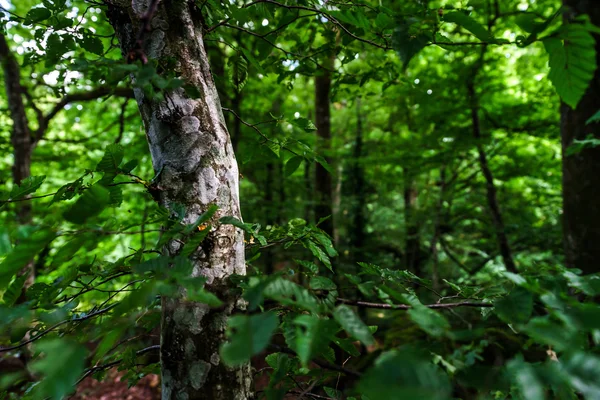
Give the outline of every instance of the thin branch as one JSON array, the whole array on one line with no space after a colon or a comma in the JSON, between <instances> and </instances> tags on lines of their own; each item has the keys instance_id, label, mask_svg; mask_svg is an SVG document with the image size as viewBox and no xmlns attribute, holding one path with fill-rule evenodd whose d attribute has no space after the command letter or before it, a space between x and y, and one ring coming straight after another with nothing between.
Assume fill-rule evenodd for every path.
<instances>
[{"instance_id":1,"label":"thin branch","mask_svg":"<svg viewBox=\"0 0 600 400\"><path fill-rule=\"evenodd\" d=\"M257 132L265 141L272 142L277 144L280 145L279 143L275 142L261 131L257 128L256 124L251 124L245 121L234 111L228 108L222 108L222 110L231 113L243 124L251 128ZM290 149L286 147L282 146L283 149L297 156L301 156L301 155Z\"/></svg>"},{"instance_id":2,"label":"thin branch","mask_svg":"<svg viewBox=\"0 0 600 400\"><path fill-rule=\"evenodd\" d=\"M334 364L330 363L326 361L317 359L314 359L310 361L322 368L334 371L343 373L354 378L360 378L362 374L360 372L348 369L344 367ZM292 355L298 355L292 349L274 344L270 344L268 347L276 351Z\"/></svg>"},{"instance_id":3,"label":"thin branch","mask_svg":"<svg viewBox=\"0 0 600 400\"><path fill-rule=\"evenodd\" d=\"M368 44L372 46L386 50L390 50L391 47L377 43L367 39L362 38L356 35L351 32L341 23L335 18L331 15L323 11L318 9L300 5L288 5L280 3L274 0L256 0L244 6L243 8L246 8L256 4L265 3L273 4L287 9L291 9L304 10L308 11L315 12L324 16L335 25L338 27L347 35L358 41Z\"/></svg>"},{"instance_id":4,"label":"thin branch","mask_svg":"<svg viewBox=\"0 0 600 400\"><path fill-rule=\"evenodd\" d=\"M126 98L123 103L121 107L119 119L119 133L116 139L115 138L115 143L120 143L123 137L125 128L125 119L126 109L130 98Z\"/></svg>"},{"instance_id":5,"label":"thin branch","mask_svg":"<svg viewBox=\"0 0 600 400\"><path fill-rule=\"evenodd\" d=\"M414 308L409 305L378 303L350 300L351 299L337 298L338 303L362 307L378 309L408 310ZM494 307L493 303L475 302L468 302L451 303L438 303L426 305L424 306L431 309L448 309L460 307L468 307L487 308Z\"/></svg>"},{"instance_id":6,"label":"thin branch","mask_svg":"<svg viewBox=\"0 0 600 400\"><path fill-rule=\"evenodd\" d=\"M109 95L111 95L128 98L134 98L133 91L129 88L124 88L120 87L116 88L104 87L100 87L91 91L74 93L65 95L52 109L43 119L38 128L35 137L33 140L38 141L42 138L46 130L51 119L55 117L66 105L73 102L94 100Z\"/></svg>"},{"instance_id":7,"label":"thin branch","mask_svg":"<svg viewBox=\"0 0 600 400\"><path fill-rule=\"evenodd\" d=\"M123 362L123 359L119 359L105 364L95 366L87 369L83 376L76 382L74 386L76 386L80 383L85 379L96 372L111 368ZM136 352L136 356L139 356L154 350L160 350L160 345L154 345L140 350Z\"/></svg>"},{"instance_id":8,"label":"thin branch","mask_svg":"<svg viewBox=\"0 0 600 400\"><path fill-rule=\"evenodd\" d=\"M78 322L86 320L105 313L109 311L118 304L114 304L112 305L94 312L77 317L62 321L53 325L50 327L29 339L18 344L14 346L8 347L0 348L0 353L15 350L23 347L30 343L35 341L59 327L66 324L73 322Z\"/></svg>"}]
</instances>

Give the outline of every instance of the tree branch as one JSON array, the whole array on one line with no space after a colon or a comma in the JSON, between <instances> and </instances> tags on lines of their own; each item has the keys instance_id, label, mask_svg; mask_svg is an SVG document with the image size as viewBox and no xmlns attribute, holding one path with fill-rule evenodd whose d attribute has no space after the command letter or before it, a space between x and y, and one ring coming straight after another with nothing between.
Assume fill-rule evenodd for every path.
<instances>
[{"instance_id":1,"label":"tree branch","mask_svg":"<svg viewBox=\"0 0 600 400\"><path fill-rule=\"evenodd\" d=\"M135 98L132 89L119 87L118 88L100 87L91 91L85 92L79 92L65 95L50 111L43 119L39 126L33 139L36 142L42 138L49 124L50 120L56 116L60 111L64 109L66 105L74 102L94 100L106 96L111 95L128 98Z\"/></svg>"},{"instance_id":2,"label":"tree branch","mask_svg":"<svg viewBox=\"0 0 600 400\"><path fill-rule=\"evenodd\" d=\"M104 364L92 367L86 370L82 377L76 382L74 386L76 386L89 376L96 372L111 368L121 363L124 359L119 359L114 361ZM142 355L148 352L155 350L160 350L160 345L154 345L140 350L136 352L136 356Z\"/></svg>"},{"instance_id":3,"label":"tree branch","mask_svg":"<svg viewBox=\"0 0 600 400\"><path fill-rule=\"evenodd\" d=\"M414 308L409 305L405 305L381 303L376 303L360 301L350 300L351 299L337 298L338 303L362 307L378 309L408 310ZM424 306L431 309L447 309L461 307L468 307L487 308L494 307L493 303L475 302L468 302L451 303L438 303L426 305Z\"/></svg>"},{"instance_id":4,"label":"tree branch","mask_svg":"<svg viewBox=\"0 0 600 400\"><path fill-rule=\"evenodd\" d=\"M61 326L71 322L78 322L86 320L107 312L114 308L118 303L112 305L94 312L89 313L82 316L65 320L55 324L31 338L16 345L15 346L0 348L0 353L15 350L25 346L30 343L34 342L43 336L51 332L55 329Z\"/></svg>"},{"instance_id":5,"label":"tree branch","mask_svg":"<svg viewBox=\"0 0 600 400\"><path fill-rule=\"evenodd\" d=\"M344 367L334 364L330 363L326 361L317 359L313 359L312 362L322 368L338 372L343 373L354 378L360 378L362 374L360 372L348 369ZM270 344L268 347L276 351L296 356L296 352L286 347L281 346L273 344Z\"/></svg>"}]
</instances>

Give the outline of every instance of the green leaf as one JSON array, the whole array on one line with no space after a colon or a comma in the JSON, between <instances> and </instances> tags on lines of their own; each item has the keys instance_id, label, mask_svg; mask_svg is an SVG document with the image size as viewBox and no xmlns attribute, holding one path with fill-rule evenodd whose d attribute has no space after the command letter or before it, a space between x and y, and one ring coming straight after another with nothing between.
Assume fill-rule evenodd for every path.
<instances>
[{"instance_id":1,"label":"green leaf","mask_svg":"<svg viewBox=\"0 0 600 400\"><path fill-rule=\"evenodd\" d=\"M404 66L406 67L412 58L422 50L430 41L430 35L423 32L417 31L415 32L413 27L417 23L416 19L411 18L402 22L394 30L392 38L392 46L397 53Z\"/></svg>"},{"instance_id":2,"label":"green leaf","mask_svg":"<svg viewBox=\"0 0 600 400\"><path fill-rule=\"evenodd\" d=\"M600 110L598 111L586 121L586 125L593 124L591 123L599 122L600 120Z\"/></svg>"},{"instance_id":3,"label":"green leaf","mask_svg":"<svg viewBox=\"0 0 600 400\"><path fill-rule=\"evenodd\" d=\"M236 91L240 92L243 88L247 81L248 75L248 61L239 53L230 58L229 64L231 72L231 80L233 84Z\"/></svg>"},{"instance_id":4,"label":"green leaf","mask_svg":"<svg viewBox=\"0 0 600 400\"><path fill-rule=\"evenodd\" d=\"M102 41L97 37L90 35L84 35L83 39L79 42L82 48L94 54L99 55L104 55L104 47Z\"/></svg>"},{"instance_id":5,"label":"green leaf","mask_svg":"<svg viewBox=\"0 0 600 400\"><path fill-rule=\"evenodd\" d=\"M24 20L25 25L30 25L33 23L40 22L50 18L52 14L51 11L46 8L41 7L37 7L29 10L25 17L25 22Z\"/></svg>"},{"instance_id":6,"label":"green leaf","mask_svg":"<svg viewBox=\"0 0 600 400\"><path fill-rule=\"evenodd\" d=\"M567 280L571 286L580 290L584 293L591 296L596 296L600 294L600 274L597 273L588 275L580 276L568 271L563 274L563 275Z\"/></svg>"},{"instance_id":7,"label":"green leaf","mask_svg":"<svg viewBox=\"0 0 600 400\"><path fill-rule=\"evenodd\" d=\"M333 321L312 315L300 315L294 319L293 323L296 329L294 348L303 366L307 366L308 362L314 358L322 354L327 350L330 342L337 331L337 326Z\"/></svg>"},{"instance_id":8,"label":"green leaf","mask_svg":"<svg viewBox=\"0 0 600 400\"><path fill-rule=\"evenodd\" d=\"M119 144L111 144L106 147L105 153L103 157L96 167L96 171L100 172L115 173L115 175L118 171L118 168L121 163L123 159L124 153L123 147Z\"/></svg>"},{"instance_id":9,"label":"green leaf","mask_svg":"<svg viewBox=\"0 0 600 400\"><path fill-rule=\"evenodd\" d=\"M550 72L548 76L563 102L575 109L587 89L596 69L596 60L595 41L592 35L583 24L566 24L559 32L558 36L548 37L542 41L549 56L549 62Z\"/></svg>"},{"instance_id":10,"label":"green leaf","mask_svg":"<svg viewBox=\"0 0 600 400\"><path fill-rule=\"evenodd\" d=\"M332 272L334 272L333 271L330 259L328 255L316 244L312 241L310 240L306 240L308 241L303 241L304 246L309 249L314 256L318 259Z\"/></svg>"},{"instance_id":11,"label":"green leaf","mask_svg":"<svg viewBox=\"0 0 600 400\"><path fill-rule=\"evenodd\" d=\"M578 153L588 148L592 148L600 146L600 139L595 138L592 134L588 134L585 139L581 140L576 140L578 139L573 140L572 144L566 149L565 154L566 156L570 156Z\"/></svg>"},{"instance_id":12,"label":"green leaf","mask_svg":"<svg viewBox=\"0 0 600 400\"><path fill-rule=\"evenodd\" d=\"M280 278L279 278L268 284L264 291L264 296L278 301L284 305L295 306L308 311L317 312L319 307L319 301L306 289L293 282Z\"/></svg>"},{"instance_id":13,"label":"green leaf","mask_svg":"<svg viewBox=\"0 0 600 400\"><path fill-rule=\"evenodd\" d=\"M507 370L512 379L516 384L519 389L523 399L532 400L544 400L546 399L544 386L537 375L535 369L531 364L525 362L521 356L511 361L507 364Z\"/></svg>"},{"instance_id":14,"label":"green leaf","mask_svg":"<svg viewBox=\"0 0 600 400\"><path fill-rule=\"evenodd\" d=\"M72 207L63 214L65 219L70 222L78 224L84 224L88 219L98 215L107 207L110 202L110 191L101 185L96 184L87 189L79 198Z\"/></svg>"},{"instance_id":15,"label":"green leaf","mask_svg":"<svg viewBox=\"0 0 600 400\"><path fill-rule=\"evenodd\" d=\"M204 288L189 288L187 291L187 300L191 301L205 304L211 307L219 307L223 305L223 303L216 295L209 291ZM185 287L185 283L183 286Z\"/></svg>"},{"instance_id":16,"label":"green leaf","mask_svg":"<svg viewBox=\"0 0 600 400\"><path fill-rule=\"evenodd\" d=\"M598 379L598 371L600 371L600 357L590 352L576 352L561 359L561 362L564 366L562 372L567 374L567 378L572 387L583 395L583 398L590 399L596 399L600 398L600 382Z\"/></svg>"},{"instance_id":17,"label":"green leaf","mask_svg":"<svg viewBox=\"0 0 600 400\"><path fill-rule=\"evenodd\" d=\"M310 133L316 131L317 129L313 122L309 119L303 117L299 117L289 121L292 124L302 129L306 132Z\"/></svg>"},{"instance_id":18,"label":"green leaf","mask_svg":"<svg viewBox=\"0 0 600 400\"><path fill-rule=\"evenodd\" d=\"M80 191L83 186L83 178L79 178L76 181L68 183L64 185L57 191L52 200L51 204L52 204L58 201L70 200Z\"/></svg>"},{"instance_id":19,"label":"green leaf","mask_svg":"<svg viewBox=\"0 0 600 400\"><path fill-rule=\"evenodd\" d=\"M272 311L251 316L237 315L229 318L227 334L230 340L222 346L220 353L223 361L228 365L233 366L242 364L250 360L252 356L261 352L266 348L279 323L278 317Z\"/></svg>"},{"instance_id":20,"label":"green leaf","mask_svg":"<svg viewBox=\"0 0 600 400\"><path fill-rule=\"evenodd\" d=\"M412 307L408 312L408 313L412 321L414 322L422 329L430 335L435 337L439 337L445 334L450 329L450 324L442 314L426 307L420 304L414 304L413 302Z\"/></svg>"},{"instance_id":21,"label":"green leaf","mask_svg":"<svg viewBox=\"0 0 600 400\"><path fill-rule=\"evenodd\" d=\"M322 276L312 276L310 282L310 288L314 290L328 290L326 291L336 290L337 288L336 284L333 281L326 277Z\"/></svg>"},{"instance_id":22,"label":"green leaf","mask_svg":"<svg viewBox=\"0 0 600 400\"><path fill-rule=\"evenodd\" d=\"M531 292L521 287L517 287L508 295L495 302L494 306L496 314L506 323L524 323L528 321L533 310L533 296Z\"/></svg>"},{"instance_id":23,"label":"green leaf","mask_svg":"<svg viewBox=\"0 0 600 400\"><path fill-rule=\"evenodd\" d=\"M41 230L34 233L20 242L6 257L0 265L0 289L6 288L8 286L13 275L22 269L47 245L55 238L55 232L48 230Z\"/></svg>"},{"instance_id":24,"label":"green leaf","mask_svg":"<svg viewBox=\"0 0 600 400\"><path fill-rule=\"evenodd\" d=\"M334 310L333 315L335 319L348 334L359 340L365 345L371 345L375 343L374 339L369 329L350 307L343 305L340 305Z\"/></svg>"},{"instance_id":25,"label":"green leaf","mask_svg":"<svg viewBox=\"0 0 600 400\"><path fill-rule=\"evenodd\" d=\"M246 224L241 221L238 219L232 216L227 216L220 218L219 221L222 224L229 224L239 228L246 232L247 233L251 234L255 233L253 232L250 224Z\"/></svg>"},{"instance_id":26,"label":"green leaf","mask_svg":"<svg viewBox=\"0 0 600 400\"><path fill-rule=\"evenodd\" d=\"M7 229L1 228L0 228L0 257L5 255L5 254L9 253L12 248L10 238L10 236Z\"/></svg>"},{"instance_id":27,"label":"green leaf","mask_svg":"<svg viewBox=\"0 0 600 400\"><path fill-rule=\"evenodd\" d=\"M585 337L578 336L576 329L569 327L565 327L550 318L548 316L544 317L536 317L531 319L522 329L533 339L537 342L549 345L558 351L562 351L566 350L572 346L576 347L583 344Z\"/></svg>"},{"instance_id":28,"label":"green leaf","mask_svg":"<svg viewBox=\"0 0 600 400\"><path fill-rule=\"evenodd\" d=\"M449 22L455 23L470 32L480 40L487 43L496 43L496 41L490 34L486 28L478 22L469 16L462 12L458 11L454 11L444 15L444 21Z\"/></svg>"},{"instance_id":29,"label":"green leaf","mask_svg":"<svg viewBox=\"0 0 600 400\"><path fill-rule=\"evenodd\" d=\"M44 376L43 380L34 388L39 398L49 397L52 399L60 400L75 390L75 384L83 372L86 355L86 348L80 345L63 339L56 338L37 342L35 346L36 351L43 354L42 358L37 359L29 364L29 369L33 372Z\"/></svg>"},{"instance_id":30,"label":"green leaf","mask_svg":"<svg viewBox=\"0 0 600 400\"><path fill-rule=\"evenodd\" d=\"M3 295L3 301L4 305L9 306L13 306L17 300L20 296L22 292L24 284L28 277L28 274L24 274L16 277L6 290Z\"/></svg>"},{"instance_id":31,"label":"green leaf","mask_svg":"<svg viewBox=\"0 0 600 400\"><path fill-rule=\"evenodd\" d=\"M299 156L295 156L291 158L290 158L285 165L284 172L284 176L287 177L291 176L298 168L304 159L304 158Z\"/></svg>"},{"instance_id":32,"label":"green leaf","mask_svg":"<svg viewBox=\"0 0 600 400\"><path fill-rule=\"evenodd\" d=\"M30 194L35 192L41 185L45 180L47 176L43 175L41 176L31 176L26 178L21 181L20 185L13 187L9 196L11 200L17 200L21 199Z\"/></svg>"},{"instance_id":33,"label":"green leaf","mask_svg":"<svg viewBox=\"0 0 600 400\"><path fill-rule=\"evenodd\" d=\"M122 189L120 185L114 185L107 187L107 188L109 192L109 201L108 205L116 207L119 207L123 201L123 193Z\"/></svg>"},{"instance_id":34,"label":"green leaf","mask_svg":"<svg viewBox=\"0 0 600 400\"><path fill-rule=\"evenodd\" d=\"M207 236L210 232L212 226L208 225L203 228L205 229L200 231L187 240L185 244L180 253L181 256L187 257L196 251L202 242Z\"/></svg>"},{"instance_id":35,"label":"green leaf","mask_svg":"<svg viewBox=\"0 0 600 400\"><path fill-rule=\"evenodd\" d=\"M333 341L333 342L343 350L354 357L359 357L360 353L357 349L352 339L342 339L335 337L334 336Z\"/></svg>"},{"instance_id":36,"label":"green leaf","mask_svg":"<svg viewBox=\"0 0 600 400\"><path fill-rule=\"evenodd\" d=\"M400 400L413 399L426 399L447 400L451 399L451 388L447 376L441 372L439 368L432 364L427 356L411 348L404 347L398 350L388 351L379 356L375 363L363 376L359 383L360 392L372 399Z\"/></svg>"},{"instance_id":37,"label":"green leaf","mask_svg":"<svg viewBox=\"0 0 600 400\"><path fill-rule=\"evenodd\" d=\"M121 171L126 174L131 173L132 170L136 168L139 162L135 159L134 159L127 162L121 167Z\"/></svg>"}]
</instances>

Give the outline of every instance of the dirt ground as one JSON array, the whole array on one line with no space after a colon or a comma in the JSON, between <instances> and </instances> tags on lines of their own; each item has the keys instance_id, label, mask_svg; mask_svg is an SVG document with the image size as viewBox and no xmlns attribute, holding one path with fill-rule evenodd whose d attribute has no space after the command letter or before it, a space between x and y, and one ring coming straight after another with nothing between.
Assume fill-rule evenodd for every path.
<instances>
[{"instance_id":1,"label":"dirt ground","mask_svg":"<svg viewBox=\"0 0 600 400\"><path fill-rule=\"evenodd\" d=\"M101 382L93 378L89 377L79 384L76 393L69 400L160 400L161 396L160 377L154 373L146 376L134 386L128 389L127 380L123 378L124 372L120 372L115 368L108 372L104 380Z\"/></svg>"}]
</instances>

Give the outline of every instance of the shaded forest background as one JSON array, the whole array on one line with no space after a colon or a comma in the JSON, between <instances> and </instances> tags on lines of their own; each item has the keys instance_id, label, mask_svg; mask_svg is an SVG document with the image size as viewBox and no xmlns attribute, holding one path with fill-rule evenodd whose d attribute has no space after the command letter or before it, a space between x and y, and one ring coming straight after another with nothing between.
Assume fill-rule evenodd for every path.
<instances>
[{"instance_id":1,"label":"shaded forest background","mask_svg":"<svg viewBox=\"0 0 600 400\"><path fill-rule=\"evenodd\" d=\"M153 103L167 105L175 92L197 100L208 96L180 77L176 60L152 58L153 49L141 46L131 62L115 30L113 3L53 0L4 2L0 52L5 89L0 95L0 287L4 301L0 309L0 365L10 369L0 377L7 398L61 398L72 392L83 377L99 377L118 365L132 383L149 373L159 373L160 298L176 297L183 286L188 300L217 308L232 301L220 291L190 277L194 258L214 226L231 225L244 232L247 277L233 275L231 292L246 299L248 312L234 315L219 355L227 365L245 365L253 356L258 397L360 399L600 398L598 343L600 324L598 265L600 232L597 193L600 95L597 66L600 11L592 2L543 0L364 2L310 1L196 2L203 40L239 170L240 219L207 208L195 222L185 219L190 207L180 203L162 204L166 173L154 165L147 141L153 139L139 114L139 92ZM163 250L178 242L178 257ZM139 37L153 43L151 30ZM204 149L200 139L189 148Z\"/></svg>"}]
</instances>

